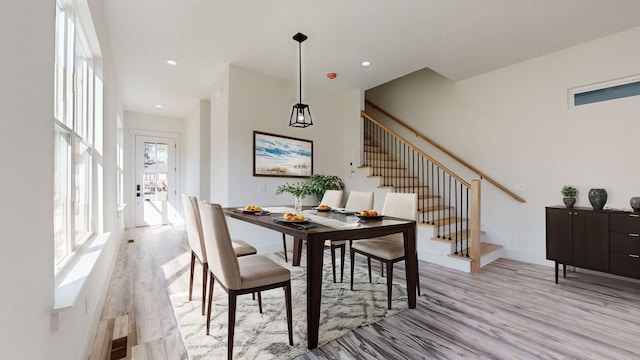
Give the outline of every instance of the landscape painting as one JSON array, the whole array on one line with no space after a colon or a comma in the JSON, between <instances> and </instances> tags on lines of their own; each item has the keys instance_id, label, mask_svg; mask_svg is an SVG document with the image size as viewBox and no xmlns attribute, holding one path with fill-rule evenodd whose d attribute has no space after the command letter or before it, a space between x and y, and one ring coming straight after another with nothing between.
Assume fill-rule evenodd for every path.
<instances>
[{"instance_id":1,"label":"landscape painting","mask_svg":"<svg viewBox=\"0 0 640 360\"><path fill-rule=\"evenodd\" d=\"M286 177L309 177L313 172L313 141L255 131L253 132L254 141L254 149L253 176Z\"/></svg>"}]
</instances>

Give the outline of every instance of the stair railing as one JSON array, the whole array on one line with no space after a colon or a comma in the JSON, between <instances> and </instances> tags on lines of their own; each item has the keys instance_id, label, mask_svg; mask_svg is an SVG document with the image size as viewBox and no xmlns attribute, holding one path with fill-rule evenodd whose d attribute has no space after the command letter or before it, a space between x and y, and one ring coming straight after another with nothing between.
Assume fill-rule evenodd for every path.
<instances>
[{"instance_id":1,"label":"stair railing","mask_svg":"<svg viewBox=\"0 0 640 360\"><path fill-rule=\"evenodd\" d=\"M480 269L480 180L473 180L469 183L420 149L366 113L362 111L364 137L361 159L361 166L371 168L370 177L377 177L381 179L380 187L392 189L397 192L417 193L419 205L418 223L434 225L436 237L455 244L455 254L472 259L472 271Z\"/></svg>"},{"instance_id":2,"label":"stair railing","mask_svg":"<svg viewBox=\"0 0 640 360\"><path fill-rule=\"evenodd\" d=\"M413 133L418 137L430 144L470 170L499 189L514 199L522 203L527 201L481 171L465 161L436 142L388 112L369 100L365 100L365 104L378 111L379 111L387 117Z\"/></svg>"}]
</instances>

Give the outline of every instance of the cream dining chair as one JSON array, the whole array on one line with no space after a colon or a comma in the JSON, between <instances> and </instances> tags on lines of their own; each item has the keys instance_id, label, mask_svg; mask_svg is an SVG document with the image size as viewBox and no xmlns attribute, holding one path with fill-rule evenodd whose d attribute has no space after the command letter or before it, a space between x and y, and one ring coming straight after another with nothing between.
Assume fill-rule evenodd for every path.
<instances>
[{"instance_id":1,"label":"cream dining chair","mask_svg":"<svg viewBox=\"0 0 640 360\"><path fill-rule=\"evenodd\" d=\"M197 197L185 194L182 194L182 199L183 205L185 226L187 231L188 244L191 250L190 276L189 291L189 300L192 301L192 296L194 276L196 258L203 268L202 301L202 315L205 315L205 308L206 290L208 274L208 259L204 250L204 241L202 233L202 228ZM256 254L256 249L252 246L241 240L233 240L233 248L236 256L242 256Z\"/></svg>"},{"instance_id":2,"label":"cream dining chair","mask_svg":"<svg viewBox=\"0 0 640 360\"><path fill-rule=\"evenodd\" d=\"M372 209L374 201L374 192L351 191L347 200L346 209L356 211ZM346 240L327 240L324 245L330 247L331 253L333 272L333 281L336 282L335 255L335 248L341 248L341 273L340 282L343 282L344 269ZM331 207L337 207L336 205Z\"/></svg>"},{"instance_id":3,"label":"cream dining chair","mask_svg":"<svg viewBox=\"0 0 640 360\"><path fill-rule=\"evenodd\" d=\"M342 281L342 274L344 269L345 247L345 241L339 241L325 240L325 246L330 248L333 273L333 281L335 284L336 280L335 255L335 249L340 247L341 251L341 283ZM342 205L343 190L326 190L319 204L320 205L327 205L332 208L338 208Z\"/></svg>"},{"instance_id":4,"label":"cream dining chair","mask_svg":"<svg viewBox=\"0 0 640 360\"><path fill-rule=\"evenodd\" d=\"M219 204L200 203L200 210L206 253L211 262L209 269L211 276L209 287L206 334L209 335L212 302L215 280L227 292L229 301L228 322L228 359L232 359L235 322L236 304L237 296L281 287L284 288L287 323L288 328L289 344L293 346L290 271L274 262L266 257L259 255L250 255L236 258L224 213Z\"/></svg>"},{"instance_id":5,"label":"cream dining chair","mask_svg":"<svg viewBox=\"0 0 640 360\"><path fill-rule=\"evenodd\" d=\"M372 282L371 267L371 257L386 264L387 270L388 309L391 309L393 274L393 264L397 262L405 260L404 245L403 234L399 233L376 238L352 241L350 249L351 269L351 290L353 290L353 275L355 254L358 253L366 256L368 265L369 281ZM414 193L387 193L381 215L407 219L416 220L418 208L418 196ZM417 281L418 295L420 292L420 283L418 274Z\"/></svg>"}]
</instances>

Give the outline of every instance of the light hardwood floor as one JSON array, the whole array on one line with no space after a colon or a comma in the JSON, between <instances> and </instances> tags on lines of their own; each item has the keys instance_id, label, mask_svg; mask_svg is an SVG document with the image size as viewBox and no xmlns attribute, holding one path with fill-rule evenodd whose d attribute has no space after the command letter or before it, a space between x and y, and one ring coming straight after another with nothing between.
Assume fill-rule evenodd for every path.
<instances>
[{"instance_id":1,"label":"light hardwood floor","mask_svg":"<svg viewBox=\"0 0 640 360\"><path fill-rule=\"evenodd\" d=\"M569 271L566 278L555 284L552 268L501 259L483 268L481 274L471 275L420 261L420 272L422 295L418 300L417 309L404 311L370 326L361 328L304 355L299 359L479 359L640 359L640 283ZM188 264L182 264L167 281L161 267L188 250L182 229L178 227L164 226L127 230L110 284L102 318L109 319L126 312L131 315L130 329L137 333L137 345L133 349L134 359L187 359L186 354L168 297L172 289L186 290L187 284L176 279L185 277L179 275L189 271ZM397 282L402 282L403 269L401 263L395 273ZM366 266L363 260L355 266ZM126 243L126 239L134 239L134 243Z\"/></svg>"}]
</instances>

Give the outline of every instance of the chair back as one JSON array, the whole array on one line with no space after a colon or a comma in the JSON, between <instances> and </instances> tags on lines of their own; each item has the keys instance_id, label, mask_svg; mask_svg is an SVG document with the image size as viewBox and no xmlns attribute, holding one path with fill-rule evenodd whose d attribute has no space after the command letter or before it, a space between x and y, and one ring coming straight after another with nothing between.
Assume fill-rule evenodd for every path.
<instances>
[{"instance_id":1,"label":"chair back","mask_svg":"<svg viewBox=\"0 0 640 360\"><path fill-rule=\"evenodd\" d=\"M322 204L327 205L333 208L339 208L342 202L343 191L341 190L326 190L324 194L322 199L319 204Z\"/></svg>"},{"instance_id":2,"label":"chair back","mask_svg":"<svg viewBox=\"0 0 640 360\"><path fill-rule=\"evenodd\" d=\"M357 211L364 210L369 210L373 208L374 198L374 192L351 191L348 198L345 208L351 210Z\"/></svg>"},{"instance_id":3,"label":"chair back","mask_svg":"<svg viewBox=\"0 0 640 360\"><path fill-rule=\"evenodd\" d=\"M387 193L383 206L382 215L406 219L415 220L417 219L418 204L418 195L414 193ZM403 235L400 233L383 236L379 238L394 241L401 243L403 242Z\"/></svg>"},{"instance_id":4,"label":"chair back","mask_svg":"<svg viewBox=\"0 0 640 360\"><path fill-rule=\"evenodd\" d=\"M188 242L191 249L202 263L207 263L207 258L206 253L204 250L204 240L202 234L202 229L197 198L186 194L182 194L182 197L185 225L187 233Z\"/></svg>"},{"instance_id":5,"label":"chair back","mask_svg":"<svg viewBox=\"0 0 640 360\"><path fill-rule=\"evenodd\" d=\"M418 195L414 193L387 193L383 206L382 213L383 215L413 220L417 220L418 202Z\"/></svg>"},{"instance_id":6,"label":"chair back","mask_svg":"<svg viewBox=\"0 0 640 360\"><path fill-rule=\"evenodd\" d=\"M218 204L211 204L204 202L200 202L200 212L206 253L209 260L209 268L215 277L222 285L228 289L240 289L241 283L240 269L235 251L234 251L225 216L221 206Z\"/></svg>"}]
</instances>

